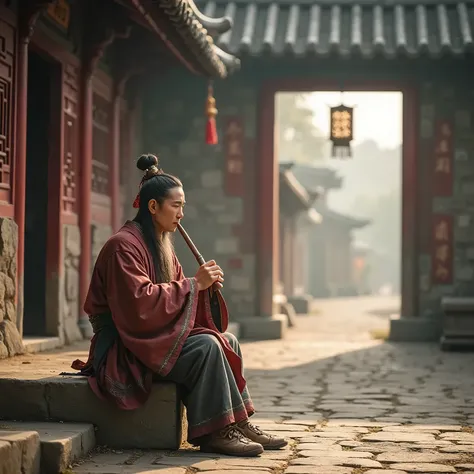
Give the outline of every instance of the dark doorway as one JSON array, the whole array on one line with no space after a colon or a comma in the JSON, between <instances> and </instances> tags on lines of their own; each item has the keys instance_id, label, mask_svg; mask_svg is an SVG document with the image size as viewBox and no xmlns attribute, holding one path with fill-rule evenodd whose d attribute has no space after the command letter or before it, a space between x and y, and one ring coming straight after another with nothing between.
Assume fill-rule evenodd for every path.
<instances>
[{"instance_id":1,"label":"dark doorway","mask_svg":"<svg viewBox=\"0 0 474 474\"><path fill-rule=\"evenodd\" d=\"M46 283L48 208L48 168L50 152L51 90L53 64L45 58L34 51L30 51L28 59L28 87L26 191L24 280L24 324L23 331L25 336L46 336Z\"/></svg>"}]
</instances>

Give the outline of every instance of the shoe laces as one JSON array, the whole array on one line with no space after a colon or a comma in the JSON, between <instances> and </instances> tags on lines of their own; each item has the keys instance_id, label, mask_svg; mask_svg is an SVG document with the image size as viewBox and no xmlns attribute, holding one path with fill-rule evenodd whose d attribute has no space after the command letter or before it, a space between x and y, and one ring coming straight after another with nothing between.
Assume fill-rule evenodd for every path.
<instances>
[{"instance_id":1,"label":"shoe laces","mask_svg":"<svg viewBox=\"0 0 474 474\"><path fill-rule=\"evenodd\" d=\"M230 439L236 439L240 441L244 440L245 436L233 425L230 426L221 431L221 435L222 437L226 437Z\"/></svg>"},{"instance_id":2,"label":"shoe laces","mask_svg":"<svg viewBox=\"0 0 474 474\"><path fill-rule=\"evenodd\" d=\"M264 434L261 429L257 426L247 421L246 426L253 432L258 435L264 435Z\"/></svg>"}]
</instances>

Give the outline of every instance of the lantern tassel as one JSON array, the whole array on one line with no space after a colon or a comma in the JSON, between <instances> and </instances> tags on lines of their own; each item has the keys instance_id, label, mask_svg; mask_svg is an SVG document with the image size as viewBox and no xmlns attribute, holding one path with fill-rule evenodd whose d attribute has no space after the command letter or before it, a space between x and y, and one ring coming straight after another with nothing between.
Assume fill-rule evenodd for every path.
<instances>
[{"instance_id":1,"label":"lantern tassel","mask_svg":"<svg viewBox=\"0 0 474 474\"><path fill-rule=\"evenodd\" d=\"M218 138L217 134L216 121L215 117L208 117L206 125L206 144L210 145L214 145L218 144Z\"/></svg>"},{"instance_id":2,"label":"lantern tassel","mask_svg":"<svg viewBox=\"0 0 474 474\"><path fill-rule=\"evenodd\" d=\"M209 84L208 90L208 94L206 104L206 113L207 117L206 128L206 144L211 145L218 145L218 139L216 121L216 116L218 112L215 99L213 96L213 91L212 84Z\"/></svg>"}]
</instances>

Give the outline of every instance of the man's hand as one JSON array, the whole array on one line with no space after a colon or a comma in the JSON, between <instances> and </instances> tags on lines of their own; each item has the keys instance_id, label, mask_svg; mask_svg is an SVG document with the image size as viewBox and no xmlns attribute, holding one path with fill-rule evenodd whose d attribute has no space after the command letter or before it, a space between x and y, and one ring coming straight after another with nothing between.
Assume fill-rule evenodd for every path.
<instances>
[{"instance_id":1,"label":"man's hand","mask_svg":"<svg viewBox=\"0 0 474 474\"><path fill-rule=\"evenodd\" d=\"M215 283L218 288L222 288L224 280L223 276L224 276L222 269L218 266L214 260L212 260L202 265L198 270L195 276L197 283L198 291L202 291L208 289Z\"/></svg>"}]
</instances>

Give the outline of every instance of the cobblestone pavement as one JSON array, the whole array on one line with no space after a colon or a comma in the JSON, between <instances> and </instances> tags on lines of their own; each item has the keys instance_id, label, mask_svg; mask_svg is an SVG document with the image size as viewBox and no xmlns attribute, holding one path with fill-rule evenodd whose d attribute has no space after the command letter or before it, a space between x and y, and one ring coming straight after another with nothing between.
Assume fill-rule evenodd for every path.
<instances>
[{"instance_id":1,"label":"cobblestone pavement","mask_svg":"<svg viewBox=\"0 0 474 474\"><path fill-rule=\"evenodd\" d=\"M258 411L254 421L266 430L278 432L292 441L284 451L266 452L259 458L235 458L207 455L187 449L177 452L123 451L95 453L88 461L74 468L74 472L107 474L124 473L187 474L197 472L236 474L256 473L329 474L474 473L474 434L470 426L474 424L474 355L469 353L441 353L437 345L385 343L370 336L371 330L388 328L388 315L399 306L395 298L379 297L318 302L319 314L298 317L298 325L284 341L243 343L247 379Z\"/></svg>"}]
</instances>

